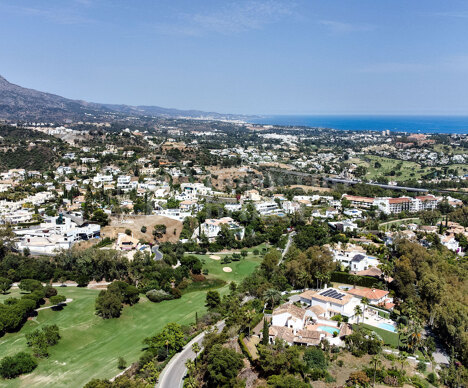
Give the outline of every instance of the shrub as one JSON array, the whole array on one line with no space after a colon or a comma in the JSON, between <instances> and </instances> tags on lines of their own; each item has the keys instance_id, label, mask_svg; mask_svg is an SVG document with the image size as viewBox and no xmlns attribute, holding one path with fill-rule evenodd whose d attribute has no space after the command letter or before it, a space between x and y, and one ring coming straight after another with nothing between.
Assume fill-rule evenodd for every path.
<instances>
[{"instance_id":1,"label":"shrub","mask_svg":"<svg viewBox=\"0 0 468 388\"><path fill-rule=\"evenodd\" d=\"M146 233L147 229L147 227L146 226L142 226L141 228L141 232L144 233Z\"/></svg>"},{"instance_id":2,"label":"shrub","mask_svg":"<svg viewBox=\"0 0 468 388\"><path fill-rule=\"evenodd\" d=\"M126 362L124 358L123 357L119 357L118 360L118 364L117 362L118 369L121 369L122 370L126 368Z\"/></svg>"},{"instance_id":3,"label":"shrub","mask_svg":"<svg viewBox=\"0 0 468 388\"><path fill-rule=\"evenodd\" d=\"M338 367L341 367L339 368L343 367L344 363L344 361L342 360L338 360L337 363Z\"/></svg>"},{"instance_id":4,"label":"shrub","mask_svg":"<svg viewBox=\"0 0 468 388\"><path fill-rule=\"evenodd\" d=\"M57 290L55 288L49 285L48 285L44 287L44 296L47 298L49 298L58 294Z\"/></svg>"},{"instance_id":5,"label":"shrub","mask_svg":"<svg viewBox=\"0 0 468 388\"><path fill-rule=\"evenodd\" d=\"M427 367L425 362L424 361L420 361L417 366L417 370L422 373L424 373L425 372Z\"/></svg>"},{"instance_id":6,"label":"shrub","mask_svg":"<svg viewBox=\"0 0 468 388\"><path fill-rule=\"evenodd\" d=\"M66 301L66 297L62 295L57 295L50 297L50 299L49 299L52 305L58 305Z\"/></svg>"},{"instance_id":7,"label":"shrub","mask_svg":"<svg viewBox=\"0 0 468 388\"><path fill-rule=\"evenodd\" d=\"M29 354L24 352L20 352L13 356L8 356L3 358L0 362L0 376L6 379L14 378L20 375L25 373L29 373L34 370L37 366L37 362L33 356Z\"/></svg>"},{"instance_id":8,"label":"shrub","mask_svg":"<svg viewBox=\"0 0 468 388\"><path fill-rule=\"evenodd\" d=\"M130 229L126 229L125 232L126 235L131 236L132 233Z\"/></svg>"},{"instance_id":9,"label":"shrub","mask_svg":"<svg viewBox=\"0 0 468 388\"><path fill-rule=\"evenodd\" d=\"M369 385L370 381L370 380L366 373L362 371L358 371L350 374L349 378L347 380L347 385L350 386L358 386L365 387Z\"/></svg>"},{"instance_id":10,"label":"shrub","mask_svg":"<svg viewBox=\"0 0 468 388\"><path fill-rule=\"evenodd\" d=\"M427 379L432 385L437 386L438 384L438 379L437 375L433 372L432 372L428 374Z\"/></svg>"},{"instance_id":11,"label":"shrub","mask_svg":"<svg viewBox=\"0 0 468 388\"><path fill-rule=\"evenodd\" d=\"M163 290L158 290L152 289L154 290L151 290L146 293L146 297L151 301L156 303L160 302L164 300L168 300L173 299L173 296Z\"/></svg>"}]
</instances>

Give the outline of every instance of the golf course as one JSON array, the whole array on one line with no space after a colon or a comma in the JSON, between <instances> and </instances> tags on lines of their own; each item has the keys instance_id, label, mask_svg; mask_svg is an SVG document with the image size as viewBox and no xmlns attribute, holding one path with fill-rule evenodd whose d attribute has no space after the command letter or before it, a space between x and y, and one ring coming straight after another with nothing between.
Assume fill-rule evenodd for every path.
<instances>
[{"instance_id":1,"label":"golf course","mask_svg":"<svg viewBox=\"0 0 468 388\"><path fill-rule=\"evenodd\" d=\"M196 312L200 317L206 310L204 305L207 290L196 290L184 293L180 299L152 303L142 294L139 303L133 306L125 306L119 318L105 320L95 315L95 300L99 291L85 288L69 287L58 287L59 294L73 300L60 311L46 309L39 311L37 316L29 320L19 332L7 334L0 338L0 353L2 357L15 354L20 351L30 351L26 344L25 334L47 325L57 324L60 330L61 339L58 344L50 348L50 357L40 360L37 368L31 373L12 380L0 380L0 387L81 387L94 378L111 378L121 371L117 368L117 359L122 356L129 365L137 360L142 353L143 339L156 333L168 323L188 324L194 322ZM235 281L239 282L251 273L261 263L261 257L249 253L248 257L227 264L223 264L204 255L197 256L204 261L203 268L209 271L208 279L219 279L228 282ZM0 302L9 297L19 297L19 289L12 289L10 295L0 295ZM217 290L222 294L228 291L227 285ZM232 272L223 272L223 267L232 267Z\"/></svg>"}]
</instances>

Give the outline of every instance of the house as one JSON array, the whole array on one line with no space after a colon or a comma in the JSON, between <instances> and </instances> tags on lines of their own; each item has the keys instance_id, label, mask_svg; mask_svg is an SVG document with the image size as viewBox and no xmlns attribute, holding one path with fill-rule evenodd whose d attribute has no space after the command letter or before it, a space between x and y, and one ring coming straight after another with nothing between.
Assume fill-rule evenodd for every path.
<instances>
[{"instance_id":1,"label":"house","mask_svg":"<svg viewBox=\"0 0 468 388\"><path fill-rule=\"evenodd\" d=\"M386 301L388 297L389 292L387 291L374 288L354 288L347 291L350 294L361 300L364 298L368 299L370 304L380 305Z\"/></svg>"},{"instance_id":2,"label":"house","mask_svg":"<svg viewBox=\"0 0 468 388\"><path fill-rule=\"evenodd\" d=\"M136 249L138 244L139 244L139 240L135 238L124 233L119 233L118 236L116 244L116 248L120 250L127 251L134 249Z\"/></svg>"},{"instance_id":3,"label":"house","mask_svg":"<svg viewBox=\"0 0 468 388\"><path fill-rule=\"evenodd\" d=\"M354 320L355 316L354 308L360 304L360 300L352 295L340 290L332 288L327 288L327 289L316 291L308 290L299 295L301 302L312 307L319 306L324 310L324 317L330 318L338 314L347 317L349 321Z\"/></svg>"},{"instance_id":4,"label":"house","mask_svg":"<svg viewBox=\"0 0 468 388\"><path fill-rule=\"evenodd\" d=\"M210 242L215 240L221 230L222 226L226 224L229 230L233 231L235 236L238 240L242 240L244 236L245 229L234 221L231 217L224 217L219 219L206 219L204 223L200 225L201 234L206 236ZM198 238L199 228L196 228L192 237L193 238Z\"/></svg>"},{"instance_id":5,"label":"house","mask_svg":"<svg viewBox=\"0 0 468 388\"><path fill-rule=\"evenodd\" d=\"M255 208L259 214L264 216L268 215L272 215L276 214L279 210L278 204L276 202L272 201L267 201L269 202L262 202L255 204Z\"/></svg>"}]
</instances>

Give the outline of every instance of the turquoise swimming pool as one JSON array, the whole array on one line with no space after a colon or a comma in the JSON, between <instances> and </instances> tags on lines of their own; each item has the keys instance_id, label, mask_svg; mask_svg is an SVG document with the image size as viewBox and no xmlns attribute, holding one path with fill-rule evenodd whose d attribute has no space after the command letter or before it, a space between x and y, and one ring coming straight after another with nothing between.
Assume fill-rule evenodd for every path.
<instances>
[{"instance_id":1,"label":"turquoise swimming pool","mask_svg":"<svg viewBox=\"0 0 468 388\"><path fill-rule=\"evenodd\" d=\"M386 323L381 323L377 326L380 328L388 331L395 332L397 331L395 327L393 325Z\"/></svg>"},{"instance_id":2,"label":"turquoise swimming pool","mask_svg":"<svg viewBox=\"0 0 468 388\"><path fill-rule=\"evenodd\" d=\"M328 326L319 326L318 329L322 331L325 331L333 335L333 333L337 332L338 334L339 330L340 329Z\"/></svg>"}]
</instances>

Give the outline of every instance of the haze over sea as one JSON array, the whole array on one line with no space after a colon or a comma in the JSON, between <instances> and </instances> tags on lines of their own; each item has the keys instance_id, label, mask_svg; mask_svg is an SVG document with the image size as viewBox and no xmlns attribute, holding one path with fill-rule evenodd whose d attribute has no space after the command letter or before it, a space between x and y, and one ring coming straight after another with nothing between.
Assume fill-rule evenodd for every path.
<instances>
[{"instance_id":1,"label":"haze over sea","mask_svg":"<svg viewBox=\"0 0 468 388\"><path fill-rule=\"evenodd\" d=\"M284 125L331 128L342 130L373 130L377 131L388 130L395 132L428 133L468 134L468 116L375 116L353 115L331 115L323 116L319 115L315 116L307 115L276 115L274 116L264 116L258 119L248 121L259 124Z\"/></svg>"}]
</instances>

